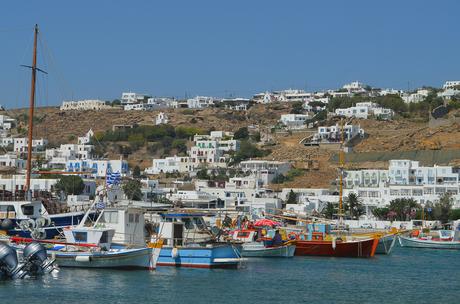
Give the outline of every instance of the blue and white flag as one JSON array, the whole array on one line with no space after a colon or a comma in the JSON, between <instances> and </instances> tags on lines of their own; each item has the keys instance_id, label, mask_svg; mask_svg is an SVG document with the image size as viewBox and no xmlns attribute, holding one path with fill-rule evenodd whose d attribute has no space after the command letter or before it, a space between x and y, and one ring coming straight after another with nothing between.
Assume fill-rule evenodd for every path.
<instances>
[{"instance_id":1,"label":"blue and white flag","mask_svg":"<svg viewBox=\"0 0 460 304\"><path fill-rule=\"evenodd\" d=\"M121 180L121 174L118 172L107 172L106 179L106 185L108 186L112 185L116 185L120 184Z\"/></svg>"}]
</instances>

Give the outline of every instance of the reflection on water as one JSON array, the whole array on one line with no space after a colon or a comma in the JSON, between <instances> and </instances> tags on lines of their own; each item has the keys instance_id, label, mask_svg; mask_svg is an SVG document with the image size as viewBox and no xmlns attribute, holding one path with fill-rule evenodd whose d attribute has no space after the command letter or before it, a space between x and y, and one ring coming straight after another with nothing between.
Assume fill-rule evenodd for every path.
<instances>
[{"instance_id":1,"label":"reflection on water","mask_svg":"<svg viewBox=\"0 0 460 304\"><path fill-rule=\"evenodd\" d=\"M154 271L121 271L107 270L61 269L57 274L22 280L0 282L0 296L4 299L14 299L16 303L86 303L146 303L201 303L205 302L232 303L248 301L270 303L296 303L303 302L326 303L338 302L347 303L377 303L412 302L423 303L456 302L456 295L460 279L460 252L452 251L405 249L397 248L391 256L377 256L373 259L350 259L307 257L296 257L292 259L256 259L245 262L239 270L215 270L162 267Z\"/></svg>"}]
</instances>

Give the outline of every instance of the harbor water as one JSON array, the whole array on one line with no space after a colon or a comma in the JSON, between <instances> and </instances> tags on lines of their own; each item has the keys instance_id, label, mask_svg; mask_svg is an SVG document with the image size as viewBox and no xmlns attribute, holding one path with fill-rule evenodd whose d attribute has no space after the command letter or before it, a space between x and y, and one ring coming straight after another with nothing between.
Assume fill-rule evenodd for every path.
<instances>
[{"instance_id":1,"label":"harbor water","mask_svg":"<svg viewBox=\"0 0 460 304\"><path fill-rule=\"evenodd\" d=\"M239 270L215 270L160 267L155 271L133 271L62 269L54 276L49 275L33 279L0 282L0 298L7 303L82 303L86 304L99 303L274 303L458 303L458 291L460 287L460 258L459 251L402 248L396 247L391 256L379 255L370 259L303 257L295 257L291 259L256 259L245 262Z\"/></svg>"}]
</instances>

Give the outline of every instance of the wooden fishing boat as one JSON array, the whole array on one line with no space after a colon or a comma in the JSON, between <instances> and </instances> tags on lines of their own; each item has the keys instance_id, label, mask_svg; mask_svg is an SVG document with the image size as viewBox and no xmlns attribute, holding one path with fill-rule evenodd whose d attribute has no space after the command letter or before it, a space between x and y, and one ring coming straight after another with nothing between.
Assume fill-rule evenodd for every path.
<instances>
[{"instance_id":1,"label":"wooden fishing boat","mask_svg":"<svg viewBox=\"0 0 460 304\"><path fill-rule=\"evenodd\" d=\"M242 245L241 254L244 257L285 257L290 258L288 257L293 257L296 249L296 245L292 242L287 242L289 243L279 246L267 247L261 242L254 242L252 243L245 243Z\"/></svg>"},{"instance_id":2,"label":"wooden fishing boat","mask_svg":"<svg viewBox=\"0 0 460 304\"><path fill-rule=\"evenodd\" d=\"M417 233L413 233L408 236L399 236L399 244L403 247L419 248L440 249L445 249L460 250L460 242L459 237L455 235L454 231L448 230L437 230L427 233L423 233L421 234Z\"/></svg>"}]
</instances>

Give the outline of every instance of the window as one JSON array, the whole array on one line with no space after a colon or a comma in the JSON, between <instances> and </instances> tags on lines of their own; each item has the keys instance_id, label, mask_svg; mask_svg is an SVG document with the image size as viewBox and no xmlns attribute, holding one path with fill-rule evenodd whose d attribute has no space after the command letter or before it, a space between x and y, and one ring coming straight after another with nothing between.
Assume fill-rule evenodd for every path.
<instances>
[{"instance_id":1,"label":"window","mask_svg":"<svg viewBox=\"0 0 460 304\"><path fill-rule=\"evenodd\" d=\"M24 215L30 216L34 214L34 207L32 206L22 205L24 206L21 206L22 211Z\"/></svg>"},{"instance_id":2,"label":"window","mask_svg":"<svg viewBox=\"0 0 460 304\"><path fill-rule=\"evenodd\" d=\"M74 238L76 242L87 242L87 232L73 232Z\"/></svg>"},{"instance_id":3,"label":"window","mask_svg":"<svg viewBox=\"0 0 460 304\"><path fill-rule=\"evenodd\" d=\"M116 211L104 211L104 212L100 221L102 223L108 223L117 224L118 222L118 212Z\"/></svg>"}]
</instances>

